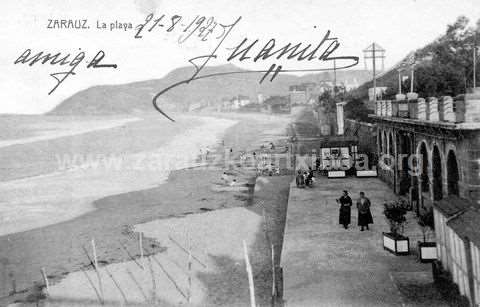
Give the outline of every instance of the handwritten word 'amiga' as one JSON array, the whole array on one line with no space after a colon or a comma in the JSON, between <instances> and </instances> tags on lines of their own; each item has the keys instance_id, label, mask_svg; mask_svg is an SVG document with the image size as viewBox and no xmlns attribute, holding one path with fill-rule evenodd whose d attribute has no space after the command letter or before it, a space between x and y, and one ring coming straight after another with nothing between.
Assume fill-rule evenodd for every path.
<instances>
[{"instance_id":1,"label":"handwritten word 'amiga'","mask_svg":"<svg viewBox=\"0 0 480 307\"><path fill-rule=\"evenodd\" d=\"M37 63L44 64L63 66L69 67L66 69L68 70L49 74L58 82L49 92L49 95L53 93L58 87L61 84L71 75L76 75L75 69L83 62L86 56L85 52L81 51L77 53L73 58L70 54L62 54L59 52L54 54L41 51L33 55L31 49L26 49L14 62L14 64L28 64L28 66L32 66ZM97 53L87 65L86 68L117 68L117 64L100 64L105 56L105 52L101 50L97 52Z\"/></svg>"}]
</instances>

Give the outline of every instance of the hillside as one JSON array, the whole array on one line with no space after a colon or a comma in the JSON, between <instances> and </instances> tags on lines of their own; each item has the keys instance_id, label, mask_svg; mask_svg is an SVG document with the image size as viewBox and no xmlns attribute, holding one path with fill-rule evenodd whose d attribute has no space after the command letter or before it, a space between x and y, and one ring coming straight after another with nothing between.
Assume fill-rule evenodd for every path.
<instances>
[{"instance_id":1,"label":"hillside","mask_svg":"<svg viewBox=\"0 0 480 307\"><path fill-rule=\"evenodd\" d=\"M160 99L161 106L166 110L186 110L191 103L205 103L215 104L221 102L223 98L229 98L240 94L248 96L253 100L257 100L257 94L261 92L264 96L279 95L286 95L290 85L306 82L333 81L333 72L322 73L299 76L284 74L279 74L273 82L266 81L259 85L259 81L264 74L258 73L247 73L212 77L194 81L187 85L181 85L164 94ZM66 99L47 114L56 115L79 115L137 113L153 110L151 103L153 97L157 92L174 83L189 78L193 73L193 67L183 67L171 71L164 78L120 85L107 85L95 86L79 92ZM337 71L337 83L343 82L361 84L369 78L369 73L362 70L353 70L349 71ZM243 70L230 64L228 65L205 67L201 74L208 74Z\"/></svg>"},{"instance_id":2,"label":"hillside","mask_svg":"<svg viewBox=\"0 0 480 307\"><path fill-rule=\"evenodd\" d=\"M447 26L446 33L429 44L410 53L401 61L388 70L377 76L377 86L387 86L386 97L390 98L398 92L398 69L403 68L402 76L406 78L402 84L402 93L410 91L411 62L415 61L414 76L414 91L422 97L442 96L447 95L453 96L465 93L467 89L473 86L473 67L472 63L473 47L476 34L477 38L477 47L480 35L480 18L474 26L470 26L470 22L465 16L461 16L452 24ZM364 100L368 99L368 88L373 87L371 80L349 92L350 97ZM476 79L480 81L480 70L476 70Z\"/></svg>"}]
</instances>

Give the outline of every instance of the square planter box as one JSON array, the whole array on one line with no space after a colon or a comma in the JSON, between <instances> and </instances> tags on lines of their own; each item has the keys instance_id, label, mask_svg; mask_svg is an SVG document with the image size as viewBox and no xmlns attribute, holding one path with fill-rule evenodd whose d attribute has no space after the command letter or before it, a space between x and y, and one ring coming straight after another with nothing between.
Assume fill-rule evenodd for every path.
<instances>
[{"instance_id":1,"label":"square planter box","mask_svg":"<svg viewBox=\"0 0 480 307\"><path fill-rule=\"evenodd\" d=\"M342 178L346 177L346 175L345 171L328 171L328 178Z\"/></svg>"},{"instance_id":2,"label":"square planter box","mask_svg":"<svg viewBox=\"0 0 480 307\"><path fill-rule=\"evenodd\" d=\"M437 259L437 254L436 243L434 242L424 242L418 241L418 246L419 258L422 263L432 262Z\"/></svg>"},{"instance_id":3,"label":"square planter box","mask_svg":"<svg viewBox=\"0 0 480 307\"><path fill-rule=\"evenodd\" d=\"M408 255L409 253L409 238L404 236L395 236L390 233L385 233L384 231L383 236L383 245L384 249L385 249L396 255Z\"/></svg>"},{"instance_id":4,"label":"square planter box","mask_svg":"<svg viewBox=\"0 0 480 307\"><path fill-rule=\"evenodd\" d=\"M365 170L363 171L356 171L356 176L359 177L377 177L378 175L376 170Z\"/></svg>"}]
</instances>

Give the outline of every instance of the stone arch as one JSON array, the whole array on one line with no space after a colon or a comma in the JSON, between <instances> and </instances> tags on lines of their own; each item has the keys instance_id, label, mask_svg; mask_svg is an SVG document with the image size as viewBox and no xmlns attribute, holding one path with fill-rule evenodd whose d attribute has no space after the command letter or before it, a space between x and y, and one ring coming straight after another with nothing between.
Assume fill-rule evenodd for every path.
<instances>
[{"instance_id":1,"label":"stone arch","mask_svg":"<svg viewBox=\"0 0 480 307\"><path fill-rule=\"evenodd\" d=\"M385 129L383 132L383 137L382 135L383 141L383 149L382 153L385 153L383 154L387 153L388 148L387 141L387 135Z\"/></svg>"},{"instance_id":2,"label":"stone arch","mask_svg":"<svg viewBox=\"0 0 480 307\"><path fill-rule=\"evenodd\" d=\"M379 147L379 153L380 155L383 151L383 130L379 129L378 130L377 136Z\"/></svg>"},{"instance_id":3,"label":"stone arch","mask_svg":"<svg viewBox=\"0 0 480 307\"><path fill-rule=\"evenodd\" d=\"M422 140L419 144L417 148L417 155L419 159L419 168L420 166L419 174L421 183L421 187L420 187L422 192L429 192L430 188L429 173L430 164L428 152L429 152L428 147L428 146L425 140Z\"/></svg>"},{"instance_id":4,"label":"stone arch","mask_svg":"<svg viewBox=\"0 0 480 307\"><path fill-rule=\"evenodd\" d=\"M412 153L412 139L408 133L402 132L404 133L397 133L396 138L397 136L397 157L398 157L396 162L398 165L397 170L398 168L399 187L399 191L397 192L401 195L404 195L408 193L411 186L411 176L409 162L409 158Z\"/></svg>"},{"instance_id":5,"label":"stone arch","mask_svg":"<svg viewBox=\"0 0 480 307\"><path fill-rule=\"evenodd\" d=\"M458 184L459 178L459 172L458 165L455 152L452 148L448 151L447 158L446 166L447 172L447 194L450 195L459 195L459 188Z\"/></svg>"},{"instance_id":6,"label":"stone arch","mask_svg":"<svg viewBox=\"0 0 480 307\"><path fill-rule=\"evenodd\" d=\"M443 194L442 165L442 159L441 154L439 148L437 144L433 144L432 155L432 185L433 199L435 200L439 200L443 198Z\"/></svg>"},{"instance_id":7,"label":"stone arch","mask_svg":"<svg viewBox=\"0 0 480 307\"><path fill-rule=\"evenodd\" d=\"M389 135L389 145L388 154L393 157L395 156L395 152L394 143L395 145L394 141L393 132L390 132Z\"/></svg>"}]
</instances>

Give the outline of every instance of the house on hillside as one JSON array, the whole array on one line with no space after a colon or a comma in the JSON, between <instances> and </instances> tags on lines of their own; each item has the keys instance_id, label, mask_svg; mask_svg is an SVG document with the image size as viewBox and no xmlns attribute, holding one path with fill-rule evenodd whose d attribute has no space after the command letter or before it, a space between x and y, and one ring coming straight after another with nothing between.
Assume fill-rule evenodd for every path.
<instances>
[{"instance_id":1,"label":"house on hillside","mask_svg":"<svg viewBox=\"0 0 480 307\"><path fill-rule=\"evenodd\" d=\"M196 111L196 110L200 110L203 106L201 102L197 102L189 104L188 109L189 112Z\"/></svg>"},{"instance_id":2,"label":"house on hillside","mask_svg":"<svg viewBox=\"0 0 480 307\"><path fill-rule=\"evenodd\" d=\"M317 94L321 94L327 91L332 91L333 89L333 82L329 81L320 81L316 86L315 91Z\"/></svg>"},{"instance_id":3,"label":"house on hillside","mask_svg":"<svg viewBox=\"0 0 480 307\"><path fill-rule=\"evenodd\" d=\"M360 86L360 84L357 79L357 78L354 77L353 79L349 79L344 82L345 90L347 91L351 90Z\"/></svg>"},{"instance_id":4,"label":"house on hillside","mask_svg":"<svg viewBox=\"0 0 480 307\"><path fill-rule=\"evenodd\" d=\"M239 110L241 108L247 105L251 104L250 98L248 96L242 95L238 95L232 98L223 98L221 103L221 107L222 111L227 112Z\"/></svg>"},{"instance_id":5,"label":"house on hillside","mask_svg":"<svg viewBox=\"0 0 480 307\"><path fill-rule=\"evenodd\" d=\"M263 104L264 108L264 112L271 113L290 113L291 109L291 105L290 101L289 96L273 96L266 99Z\"/></svg>"},{"instance_id":6,"label":"house on hillside","mask_svg":"<svg viewBox=\"0 0 480 307\"><path fill-rule=\"evenodd\" d=\"M293 85L289 87L289 99L292 105L305 104L307 101L307 91L305 86L303 85Z\"/></svg>"},{"instance_id":7,"label":"house on hillside","mask_svg":"<svg viewBox=\"0 0 480 307\"><path fill-rule=\"evenodd\" d=\"M259 104L263 104L263 103L265 100L265 98L263 94L262 93L258 93L257 96L257 103Z\"/></svg>"},{"instance_id":8,"label":"house on hillside","mask_svg":"<svg viewBox=\"0 0 480 307\"><path fill-rule=\"evenodd\" d=\"M237 95L231 99L231 103L232 107L233 110L237 110L246 105L250 104L250 99L248 96L242 95Z\"/></svg>"}]
</instances>

